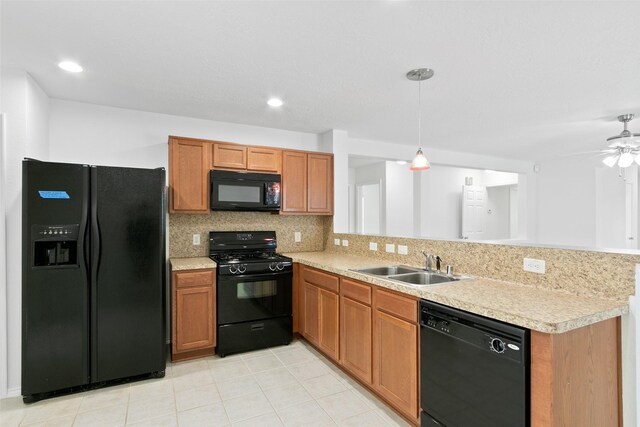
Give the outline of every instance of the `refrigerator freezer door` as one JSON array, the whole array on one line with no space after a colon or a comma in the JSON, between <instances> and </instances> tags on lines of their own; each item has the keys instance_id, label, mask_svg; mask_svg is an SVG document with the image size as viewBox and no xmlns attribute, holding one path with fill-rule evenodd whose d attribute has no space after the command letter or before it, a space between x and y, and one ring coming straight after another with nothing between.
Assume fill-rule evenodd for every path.
<instances>
[{"instance_id":1,"label":"refrigerator freezer door","mask_svg":"<svg viewBox=\"0 0 640 427\"><path fill-rule=\"evenodd\" d=\"M22 393L27 399L31 396L56 390L87 384L89 379L88 351L89 347L88 333L89 325L88 308L89 290L85 250L89 184L89 167L81 165L53 163L25 160L23 164L23 175L22 302Z\"/></svg>"},{"instance_id":2,"label":"refrigerator freezer door","mask_svg":"<svg viewBox=\"0 0 640 427\"><path fill-rule=\"evenodd\" d=\"M91 167L92 255L91 277L92 297L92 382L99 382L165 370L165 293L164 274L165 264L164 241L164 169L151 170L110 167Z\"/></svg>"}]
</instances>

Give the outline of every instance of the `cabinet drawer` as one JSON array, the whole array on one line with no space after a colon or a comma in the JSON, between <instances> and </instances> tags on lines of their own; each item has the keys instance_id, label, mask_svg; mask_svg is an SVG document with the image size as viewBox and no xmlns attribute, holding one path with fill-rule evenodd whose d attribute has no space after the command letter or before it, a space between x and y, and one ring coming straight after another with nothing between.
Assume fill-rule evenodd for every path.
<instances>
[{"instance_id":1,"label":"cabinet drawer","mask_svg":"<svg viewBox=\"0 0 640 427\"><path fill-rule=\"evenodd\" d=\"M191 271L175 272L175 282L174 286L177 288L181 288L199 286L211 286L214 284L215 270L211 269L209 270L197 270Z\"/></svg>"},{"instance_id":2,"label":"cabinet drawer","mask_svg":"<svg viewBox=\"0 0 640 427\"><path fill-rule=\"evenodd\" d=\"M359 283L349 279L341 278L340 289L341 287L341 293L343 296L362 303L369 305L371 305L372 295L372 290L370 286L365 284Z\"/></svg>"},{"instance_id":3,"label":"cabinet drawer","mask_svg":"<svg viewBox=\"0 0 640 427\"><path fill-rule=\"evenodd\" d=\"M384 291L376 290L376 307L377 309L407 320L411 322L417 322L418 316L418 308L416 300L400 296L399 295Z\"/></svg>"},{"instance_id":4,"label":"cabinet drawer","mask_svg":"<svg viewBox=\"0 0 640 427\"><path fill-rule=\"evenodd\" d=\"M302 277L304 281L325 289L335 293L339 293L339 278L336 276L313 269L308 267L304 267L302 271Z\"/></svg>"}]
</instances>

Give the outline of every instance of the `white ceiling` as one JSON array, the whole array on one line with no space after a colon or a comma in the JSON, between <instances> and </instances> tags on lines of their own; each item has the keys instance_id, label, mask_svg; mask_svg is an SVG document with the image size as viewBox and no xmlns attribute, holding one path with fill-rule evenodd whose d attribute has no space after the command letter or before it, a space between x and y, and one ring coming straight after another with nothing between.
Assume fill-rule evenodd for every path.
<instances>
[{"instance_id":1,"label":"white ceiling","mask_svg":"<svg viewBox=\"0 0 640 427\"><path fill-rule=\"evenodd\" d=\"M406 80L405 73L415 67L435 68L435 77L423 84L423 146L480 153L523 160L538 160L556 152L581 151L604 147L606 138L622 131L614 116L631 111L640 115L640 2L537 2L285 1L108 2L2 1L2 66L26 69L51 97L163 113L317 133L332 129L346 130L354 137L417 145L417 83ZM76 60L86 68L84 73L74 76L56 68L62 59ZM268 109L264 101L271 96L281 96L286 103L280 112ZM632 131L640 132L640 118L631 124Z\"/></svg>"}]
</instances>

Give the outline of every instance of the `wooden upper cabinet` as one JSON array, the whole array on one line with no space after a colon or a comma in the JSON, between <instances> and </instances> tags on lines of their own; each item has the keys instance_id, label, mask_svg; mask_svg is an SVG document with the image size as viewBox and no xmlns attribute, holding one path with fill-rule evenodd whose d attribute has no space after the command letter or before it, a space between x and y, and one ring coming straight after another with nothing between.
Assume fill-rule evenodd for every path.
<instances>
[{"instance_id":1,"label":"wooden upper cabinet","mask_svg":"<svg viewBox=\"0 0 640 427\"><path fill-rule=\"evenodd\" d=\"M331 214L333 210L333 156L325 154L310 154L308 156L308 212L312 213L327 214Z\"/></svg>"},{"instance_id":2,"label":"wooden upper cabinet","mask_svg":"<svg viewBox=\"0 0 640 427\"><path fill-rule=\"evenodd\" d=\"M210 144L204 141L184 139L169 137L169 169L170 197L170 213L200 213L204 214L209 212L208 174L210 162Z\"/></svg>"},{"instance_id":3,"label":"wooden upper cabinet","mask_svg":"<svg viewBox=\"0 0 640 427\"><path fill-rule=\"evenodd\" d=\"M302 152L292 151L282 151L282 198L281 211L284 213L307 213L307 154Z\"/></svg>"},{"instance_id":4,"label":"wooden upper cabinet","mask_svg":"<svg viewBox=\"0 0 640 427\"><path fill-rule=\"evenodd\" d=\"M333 214L333 155L329 154L293 151L282 151L282 204L281 213L288 213L328 215Z\"/></svg>"},{"instance_id":5,"label":"wooden upper cabinet","mask_svg":"<svg viewBox=\"0 0 640 427\"><path fill-rule=\"evenodd\" d=\"M232 169L246 170L247 166L247 147L241 145L231 144L213 143L213 159L212 166L213 168Z\"/></svg>"},{"instance_id":6,"label":"wooden upper cabinet","mask_svg":"<svg viewBox=\"0 0 640 427\"><path fill-rule=\"evenodd\" d=\"M279 173L281 170L282 154L281 150L265 147L247 147L247 170L251 171L271 173Z\"/></svg>"}]
</instances>

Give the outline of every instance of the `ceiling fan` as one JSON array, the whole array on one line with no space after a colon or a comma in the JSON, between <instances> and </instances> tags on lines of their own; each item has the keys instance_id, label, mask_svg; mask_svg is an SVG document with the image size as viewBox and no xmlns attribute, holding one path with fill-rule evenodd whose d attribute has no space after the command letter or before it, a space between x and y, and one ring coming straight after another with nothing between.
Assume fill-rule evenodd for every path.
<instances>
[{"instance_id":1,"label":"ceiling fan","mask_svg":"<svg viewBox=\"0 0 640 427\"><path fill-rule=\"evenodd\" d=\"M622 122L624 127L623 131L618 135L606 139L610 144L607 149L601 150L600 152L608 155L602 161L606 166L611 167L616 165L621 168L625 168L631 166L635 162L640 166L640 133L633 133L628 130L628 123L634 118L634 114L625 114L617 117L618 121Z\"/></svg>"}]
</instances>

